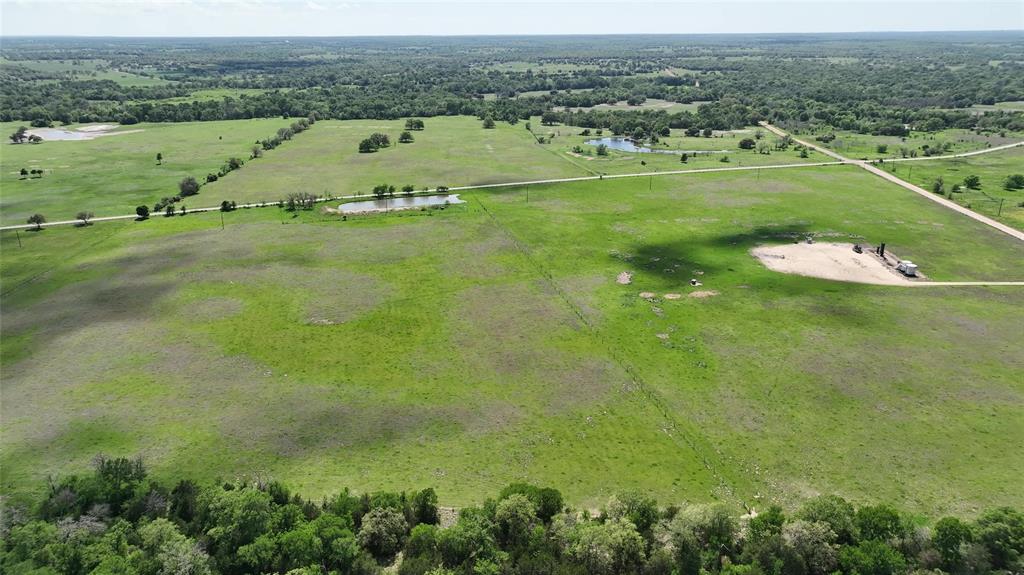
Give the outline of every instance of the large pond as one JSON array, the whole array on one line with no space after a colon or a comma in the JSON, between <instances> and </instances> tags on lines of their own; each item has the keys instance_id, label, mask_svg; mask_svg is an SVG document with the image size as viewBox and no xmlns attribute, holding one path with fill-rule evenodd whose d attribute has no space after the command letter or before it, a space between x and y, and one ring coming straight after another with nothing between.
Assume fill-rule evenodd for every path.
<instances>
[{"instance_id":1,"label":"large pond","mask_svg":"<svg viewBox=\"0 0 1024 575\"><path fill-rule=\"evenodd\" d=\"M708 153L727 152L727 150L678 150L654 149L639 144L633 140L622 137L607 137L603 138L587 140L585 143L592 146L605 145L610 149L626 152L639 153L651 153L672 154L677 155L683 153L693 154L702 153Z\"/></svg>"},{"instance_id":2,"label":"large pond","mask_svg":"<svg viewBox=\"0 0 1024 575\"><path fill-rule=\"evenodd\" d=\"M378 212L436 206L447 204L460 204L465 202L459 198L457 193L446 195L412 196L399 196L391 198L344 203L339 206L339 211L344 214L357 213Z\"/></svg>"}]
</instances>

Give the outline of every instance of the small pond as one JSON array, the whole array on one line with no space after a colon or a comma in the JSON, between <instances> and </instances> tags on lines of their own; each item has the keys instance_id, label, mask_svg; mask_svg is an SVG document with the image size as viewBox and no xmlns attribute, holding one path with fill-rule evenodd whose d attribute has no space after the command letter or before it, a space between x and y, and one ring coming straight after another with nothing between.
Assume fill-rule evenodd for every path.
<instances>
[{"instance_id":1,"label":"small pond","mask_svg":"<svg viewBox=\"0 0 1024 575\"><path fill-rule=\"evenodd\" d=\"M448 194L446 195L414 196L398 196L390 198L352 202L339 205L339 212L345 214L357 213L378 212L435 206L447 204L460 204L465 202L459 198L457 194Z\"/></svg>"},{"instance_id":2,"label":"small pond","mask_svg":"<svg viewBox=\"0 0 1024 575\"><path fill-rule=\"evenodd\" d=\"M672 154L677 155L683 153L693 154L726 152L728 150L681 150L653 149L639 144L633 140L622 137L605 137L605 138L586 140L585 144L593 146L604 144L610 149L626 152L639 153L651 153Z\"/></svg>"},{"instance_id":3,"label":"small pond","mask_svg":"<svg viewBox=\"0 0 1024 575\"><path fill-rule=\"evenodd\" d=\"M45 141L83 140L93 139L96 135L86 132L75 131L55 128L31 128L28 133L40 136Z\"/></svg>"}]
</instances>

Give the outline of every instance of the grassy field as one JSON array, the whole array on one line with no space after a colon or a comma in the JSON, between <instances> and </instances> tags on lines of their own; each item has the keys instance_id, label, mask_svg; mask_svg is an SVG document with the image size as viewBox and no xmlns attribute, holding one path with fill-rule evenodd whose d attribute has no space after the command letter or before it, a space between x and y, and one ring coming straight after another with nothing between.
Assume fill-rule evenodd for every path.
<instances>
[{"instance_id":1,"label":"grassy field","mask_svg":"<svg viewBox=\"0 0 1024 575\"><path fill-rule=\"evenodd\" d=\"M499 121L495 129L485 130L479 120L469 117L425 118L426 130L413 132L415 143L397 144L398 135L403 131L404 120L386 121L368 120L346 121L322 121L287 145L246 166L228 178L206 187L202 193L203 199L228 199L239 202L254 200L278 200L291 191L305 191L321 195L344 195L354 193L369 193L376 184L387 183L399 186L410 184L420 190L424 187L469 185L589 175L587 171L535 142L523 124L513 126ZM375 131L390 135L392 145L375 153L358 154L358 143Z\"/></svg>"},{"instance_id":2,"label":"grassy field","mask_svg":"<svg viewBox=\"0 0 1024 575\"><path fill-rule=\"evenodd\" d=\"M201 181L207 173L217 171L230 156L248 158L250 148L256 140L273 136L279 127L287 127L289 120L274 119L166 124L142 124L119 127L117 131L133 132L76 141L47 141L37 145L8 143L5 136L14 131L19 123L0 124L6 140L0 144L0 224L21 224L32 213L41 213L52 221L72 219L79 210L93 211L98 216L131 213L138 204L151 205L162 197L177 195L177 184L185 176L193 176ZM20 168L45 170L43 177L21 179ZM206 198L195 198L194 206L220 203ZM159 166L155 160L157 152L163 154L163 163Z\"/></svg>"},{"instance_id":3,"label":"grassy field","mask_svg":"<svg viewBox=\"0 0 1024 575\"><path fill-rule=\"evenodd\" d=\"M901 148L905 148L909 154L912 150L919 156L924 156L923 146L942 149L948 144L948 149L941 154L943 155L979 150L1024 140L1024 134L1008 132L1004 135L994 134L976 134L970 130L958 129L947 129L937 132L913 132L906 138L895 136L878 136L838 130L834 131L836 139L828 143L814 142L839 152L848 157L858 159L896 158L902 157ZM886 145L886 151L881 154L878 150L879 145ZM805 134L806 137L812 137L816 134Z\"/></svg>"},{"instance_id":4,"label":"grassy field","mask_svg":"<svg viewBox=\"0 0 1024 575\"><path fill-rule=\"evenodd\" d=\"M524 72L531 71L535 73L565 73L586 70L597 70L600 66L589 64L582 64L558 62L540 62L510 61L496 63L486 66L485 69L506 72Z\"/></svg>"},{"instance_id":5,"label":"grassy field","mask_svg":"<svg viewBox=\"0 0 1024 575\"><path fill-rule=\"evenodd\" d=\"M268 90L257 88L217 88L213 89L207 89L197 90L191 93L187 96L168 98L157 100L149 100L146 102L153 103L171 104L190 103L196 101L201 101L220 100L226 97L237 98L243 95L257 95L265 92Z\"/></svg>"},{"instance_id":6,"label":"grassy field","mask_svg":"<svg viewBox=\"0 0 1024 575\"><path fill-rule=\"evenodd\" d=\"M465 207L339 220L312 212L293 217L270 207L229 213L225 230L217 213L44 231L0 236L4 337L0 345L4 370L2 488L17 494L51 473L85 469L95 453L144 455L158 476L231 477L249 472L271 475L314 497L348 486L361 490L436 486L443 504L465 504L515 479L557 485L573 503L589 505L622 488L645 488L665 501L741 500L755 506L831 491L858 501L886 501L914 511L974 513L980 506L1024 504L1015 483L1024 472L1021 368L1024 291L1018 288L890 288L838 283L769 272L747 254L757 242L788 242L807 233L849 241L885 242L936 280L1024 279L1024 245L849 165L762 173L711 174L531 187L528 200L520 189L465 194ZM698 276L714 297L690 298L689 278ZM305 181L319 182L350 169L305 173ZM291 182L291 176L266 169L261 178ZM635 273L631 286L614 282L622 270ZM303 137L333 133L319 125ZM260 173L245 167L251 186Z\"/></svg>"},{"instance_id":7,"label":"grassy field","mask_svg":"<svg viewBox=\"0 0 1024 575\"><path fill-rule=\"evenodd\" d=\"M697 108L705 102L681 103L669 101L654 98L650 98L638 105L630 105L625 101L621 101L614 104L599 104L591 107L583 108L575 108L578 110L601 110L605 111L624 110L659 110L671 114L686 111L696 112Z\"/></svg>"},{"instance_id":8,"label":"grassy field","mask_svg":"<svg viewBox=\"0 0 1024 575\"><path fill-rule=\"evenodd\" d=\"M685 137L678 131L655 146L661 149L698 150L727 153L700 154L683 165L675 154L646 154L611 151L607 157L596 157L596 148L585 143L596 136L580 136L581 128L541 125L538 117L531 121L532 133L552 139L540 146L523 123L512 125L500 122L494 130L483 130L480 121L471 117L441 117L426 119L427 129L414 133L415 143L397 144L405 120L320 121L311 129L215 183L204 186L199 195L184 202L191 207L215 206L225 199L241 203L253 201L277 201L295 190L325 195L368 193L376 184L413 185L418 189L441 185L456 186L580 176L823 161L828 159L812 152L806 160L793 150L766 155L737 149L739 139L752 136L753 129L714 133L714 138ZM0 144L1 224L20 224L32 213L41 213L52 221L72 218L80 210L91 210L98 216L131 213L137 204L153 204L162 197L175 195L177 183L188 174L202 180L208 172L215 172L229 156L248 157L253 141L270 136L290 122L280 119L121 126L116 130L130 133L84 141L51 141L36 145ZM375 131L389 134L393 146L370 154L358 154L358 142ZM42 178L20 178L20 168L47 170ZM17 122L0 125L6 133L15 131ZM157 151L164 155L163 166L154 162ZM574 146L580 146L590 155L573 153Z\"/></svg>"},{"instance_id":9,"label":"grassy field","mask_svg":"<svg viewBox=\"0 0 1024 575\"><path fill-rule=\"evenodd\" d=\"M108 62L104 60L13 60L0 59L0 67L16 65L42 72L64 74L69 74L77 79L110 80L125 87L139 87L165 85L173 82L163 78L127 72L110 68Z\"/></svg>"},{"instance_id":10,"label":"grassy field","mask_svg":"<svg viewBox=\"0 0 1024 575\"><path fill-rule=\"evenodd\" d=\"M886 164L886 168L902 178L930 190L937 178L942 177L948 193L954 184L961 184L961 193L951 195L951 199L976 211L997 219L1020 229L1024 229L1024 190L1006 190L1003 185L1007 176L1013 174L1024 174L1024 146L1007 150L969 157L944 160L907 162L893 165ZM981 181L978 190L963 188L963 179L970 175L977 175Z\"/></svg>"},{"instance_id":11,"label":"grassy field","mask_svg":"<svg viewBox=\"0 0 1024 575\"><path fill-rule=\"evenodd\" d=\"M688 163L681 163L679 154L625 152L609 149L607 156L596 156L596 145L587 144L588 141L614 136L606 129L600 137L593 128L589 136L582 136L583 128L563 125L542 126L538 117L530 122L533 133L547 141L544 147L570 160L592 174L611 174L657 172L675 170L806 163L830 161L828 157L810 150L807 158L801 158L799 152L791 148L785 151L773 151L769 154L761 154L751 150L738 149L740 139L753 137L757 128L716 132L710 137L686 137L683 130L673 130L671 136L662 138L651 149L689 151ZM775 138L766 134L765 139L770 142ZM573 151L578 146L583 153ZM722 157L727 157L728 162L723 162Z\"/></svg>"},{"instance_id":12,"label":"grassy field","mask_svg":"<svg viewBox=\"0 0 1024 575\"><path fill-rule=\"evenodd\" d=\"M980 104L974 104L968 109L971 111L985 112L990 111L1024 111L1024 101L1007 101L1005 102L998 102L992 105Z\"/></svg>"}]
</instances>

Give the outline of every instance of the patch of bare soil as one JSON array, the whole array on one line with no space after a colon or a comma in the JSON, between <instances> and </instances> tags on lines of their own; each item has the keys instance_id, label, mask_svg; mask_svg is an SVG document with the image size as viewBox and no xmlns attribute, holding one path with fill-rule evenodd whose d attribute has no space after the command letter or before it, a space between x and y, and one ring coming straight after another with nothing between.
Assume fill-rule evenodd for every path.
<instances>
[{"instance_id":1,"label":"patch of bare soil","mask_svg":"<svg viewBox=\"0 0 1024 575\"><path fill-rule=\"evenodd\" d=\"M799 243L757 247L751 250L751 254L773 271L839 281L880 285L908 285L914 283L884 264L867 250L862 253L856 253L853 249L853 244L845 243Z\"/></svg>"},{"instance_id":2,"label":"patch of bare soil","mask_svg":"<svg viewBox=\"0 0 1024 575\"><path fill-rule=\"evenodd\" d=\"M617 275L616 283L623 285L627 285L632 283L632 272L624 271Z\"/></svg>"},{"instance_id":3,"label":"patch of bare soil","mask_svg":"<svg viewBox=\"0 0 1024 575\"><path fill-rule=\"evenodd\" d=\"M715 290L700 290L689 293L689 297L696 298L706 298L713 297L719 295L719 292Z\"/></svg>"}]
</instances>

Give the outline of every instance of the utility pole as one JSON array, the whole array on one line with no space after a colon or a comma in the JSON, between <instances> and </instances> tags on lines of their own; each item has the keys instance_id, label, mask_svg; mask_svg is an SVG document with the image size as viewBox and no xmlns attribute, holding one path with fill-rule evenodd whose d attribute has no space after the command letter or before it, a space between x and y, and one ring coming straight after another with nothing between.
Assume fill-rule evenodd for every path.
<instances>
[{"instance_id":1,"label":"utility pole","mask_svg":"<svg viewBox=\"0 0 1024 575\"><path fill-rule=\"evenodd\" d=\"M22 248L22 244L20 238L20 233L17 229L16 231L16 235L19 247L20 248Z\"/></svg>"},{"instance_id":2,"label":"utility pole","mask_svg":"<svg viewBox=\"0 0 1024 575\"><path fill-rule=\"evenodd\" d=\"M1005 198L1001 198L1000 201L998 210L997 215L997 217L1001 216L1002 206L1003 208L1003 203L1005 200Z\"/></svg>"},{"instance_id":3,"label":"utility pole","mask_svg":"<svg viewBox=\"0 0 1024 575\"><path fill-rule=\"evenodd\" d=\"M224 222L224 214L223 209L220 214L221 223L222 229L223 230L225 229Z\"/></svg>"}]
</instances>

